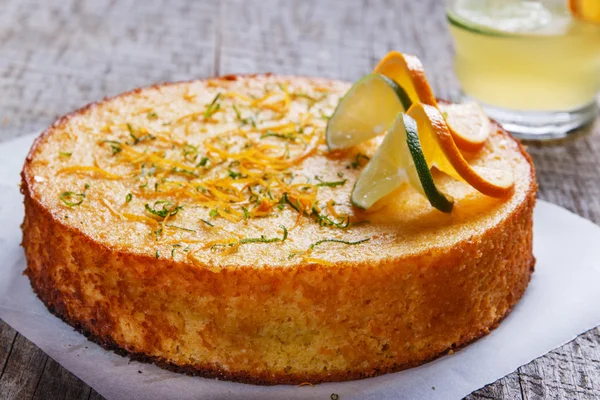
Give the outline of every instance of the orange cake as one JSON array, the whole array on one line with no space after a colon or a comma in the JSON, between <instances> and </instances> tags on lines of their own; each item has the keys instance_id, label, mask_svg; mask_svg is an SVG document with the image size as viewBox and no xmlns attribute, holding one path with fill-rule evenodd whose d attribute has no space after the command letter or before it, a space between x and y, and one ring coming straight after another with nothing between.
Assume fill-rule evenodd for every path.
<instances>
[{"instance_id":1,"label":"orange cake","mask_svg":"<svg viewBox=\"0 0 600 400\"><path fill-rule=\"evenodd\" d=\"M465 182L432 169L436 185L455 201L451 213L435 210L424 196L406 184L366 211L352 205L350 197L357 178L381 141L380 136L346 150L329 151L324 138L327 120L350 85L342 81L253 74L154 86L137 90L87 106L59 119L34 142L21 174L25 208L23 240L31 286L48 309L100 345L135 358L194 375L261 384L339 381L375 376L418 365L485 335L505 317L523 294L533 272L532 219L536 190L533 164L521 145L496 124L482 149L464 155L470 165L509 170L516 179L509 195L495 199L482 194Z\"/></svg>"}]
</instances>

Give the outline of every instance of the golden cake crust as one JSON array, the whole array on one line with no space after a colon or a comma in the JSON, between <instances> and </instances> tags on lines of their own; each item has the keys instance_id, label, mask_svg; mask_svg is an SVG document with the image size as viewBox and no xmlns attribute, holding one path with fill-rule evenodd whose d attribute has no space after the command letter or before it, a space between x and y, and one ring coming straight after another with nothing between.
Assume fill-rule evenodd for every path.
<instances>
[{"instance_id":1,"label":"golden cake crust","mask_svg":"<svg viewBox=\"0 0 600 400\"><path fill-rule=\"evenodd\" d=\"M158 258L148 251L131 250L95 236L81 227L65 222L62 209L50 204L37 187L36 177L41 167L35 164L45 143L63 127L113 98L91 105L59 119L37 139L28 156L22 174L25 213L23 240L27 261L26 271L35 292L51 311L104 347L186 373L250 383L269 384L337 381L364 378L415 366L466 344L489 332L507 315L523 294L533 271L532 238L532 215L535 202L536 185L533 164L521 145L498 127L493 140L506 141L529 174L518 178L522 185L511 197L493 205L500 217L489 221L484 230L473 230L467 223L455 242L444 241L429 249L402 253L395 257L347 256L325 252L322 258L332 257L330 266L301 260L279 265L219 265L218 270L201 260ZM356 228L353 240L371 228ZM152 88L132 92L116 97L134 96ZM221 78L234 81L236 77Z\"/></svg>"}]
</instances>

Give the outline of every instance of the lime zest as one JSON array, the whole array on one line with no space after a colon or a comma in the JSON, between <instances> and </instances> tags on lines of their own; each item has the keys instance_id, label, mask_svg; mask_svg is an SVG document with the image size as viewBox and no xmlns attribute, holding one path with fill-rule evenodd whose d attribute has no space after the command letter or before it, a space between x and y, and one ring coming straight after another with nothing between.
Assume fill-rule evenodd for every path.
<instances>
[{"instance_id":1,"label":"lime zest","mask_svg":"<svg viewBox=\"0 0 600 400\"><path fill-rule=\"evenodd\" d=\"M347 241L339 239L335 239L331 238L333 239L323 239L316 242L310 245L309 249L312 250L316 247L324 243L339 243L349 245L356 245L364 243L371 240L369 239L371 238L367 238L356 241Z\"/></svg>"}]
</instances>

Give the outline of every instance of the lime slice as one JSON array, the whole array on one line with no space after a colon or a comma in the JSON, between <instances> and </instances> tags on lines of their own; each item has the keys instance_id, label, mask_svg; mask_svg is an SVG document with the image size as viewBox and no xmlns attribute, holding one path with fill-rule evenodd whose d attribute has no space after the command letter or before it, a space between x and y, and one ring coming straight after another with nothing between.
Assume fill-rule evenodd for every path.
<instances>
[{"instance_id":1,"label":"lime slice","mask_svg":"<svg viewBox=\"0 0 600 400\"><path fill-rule=\"evenodd\" d=\"M436 186L426 160L420 144L420 140L417 131L417 125L415 120L408 116L404 115L406 130L408 147L410 151L425 195L428 199L433 207L443 212L450 213L453 207L453 199L448 195L441 192Z\"/></svg>"},{"instance_id":2,"label":"lime slice","mask_svg":"<svg viewBox=\"0 0 600 400\"><path fill-rule=\"evenodd\" d=\"M341 100L333 114L329 120L326 131L326 141L330 150L349 148L383 133L390 125L398 113L405 110L405 103L410 104L408 97L402 88L392 80L380 74L369 74L355 83Z\"/></svg>"},{"instance_id":3,"label":"lime slice","mask_svg":"<svg viewBox=\"0 0 600 400\"><path fill-rule=\"evenodd\" d=\"M433 207L444 212L451 212L453 205L452 200L439 191L436 186L424 156L420 145L416 122L411 117L399 112L383 141L370 161L361 173L355 185L351 199L354 205L367 210L378 200L389 194L406 182L427 197Z\"/></svg>"}]
</instances>

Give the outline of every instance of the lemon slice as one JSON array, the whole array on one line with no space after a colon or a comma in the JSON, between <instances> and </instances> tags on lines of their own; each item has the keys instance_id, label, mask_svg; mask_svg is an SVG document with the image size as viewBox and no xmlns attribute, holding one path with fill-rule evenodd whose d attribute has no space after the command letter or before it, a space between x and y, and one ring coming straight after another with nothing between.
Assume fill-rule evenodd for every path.
<instances>
[{"instance_id":1,"label":"lemon slice","mask_svg":"<svg viewBox=\"0 0 600 400\"><path fill-rule=\"evenodd\" d=\"M469 165L458 148L441 114L437 108L422 104L415 104L406 112L409 116L413 117L417 123L422 150L429 166L434 166L443 172L458 179L465 181L480 192L491 197L503 197L512 193L514 185L514 178L511 172L507 170L498 170L482 167L474 168Z\"/></svg>"},{"instance_id":2,"label":"lemon slice","mask_svg":"<svg viewBox=\"0 0 600 400\"><path fill-rule=\"evenodd\" d=\"M392 80L380 74L370 74L357 81L340 101L336 109L328 122L326 133L326 141L330 150L344 149L354 146L385 132L399 112L403 111L410 103L404 90Z\"/></svg>"},{"instance_id":3,"label":"lemon slice","mask_svg":"<svg viewBox=\"0 0 600 400\"><path fill-rule=\"evenodd\" d=\"M412 103L420 102L426 104L437 106L437 102L428 81L422 64L417 56L402 53L395 51L391 51L382 59L374 69L374 73L382 74L391 79L403 88L408 95Z\"/></svg>"},{"instance_id":4,"label":"lemon slice","mask_svg":"<svg viewBox=\"0 0 600 400\"><path fill-rule=\"evenodd\" d=\"M485 113L477 103L473 102L459 104L445 104L441 103L437 106L444 116L448 127L458 147L463 150L470 151L477 151L483 146L489 137L491 126L489 119Z\"/></svg>"},{"instance_id":5,"label":"lemon slice","mask_svg":"<svg viewBox=\"0 0 600 400\"><path fill-rule=\"evenodd\" d=\"M443 212L451 212L453 204L452 200L439 191L436 186L420 146L416 123L411 117L399 112L380 146L360 175L353 190L351 200L357 206L364 209L368 209L378 200L389 194L403 184L407 183L428 198L432 206Z\"/></svg>"}]
</instances>

